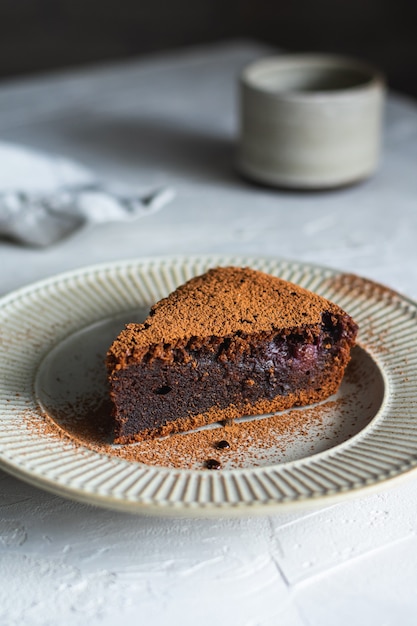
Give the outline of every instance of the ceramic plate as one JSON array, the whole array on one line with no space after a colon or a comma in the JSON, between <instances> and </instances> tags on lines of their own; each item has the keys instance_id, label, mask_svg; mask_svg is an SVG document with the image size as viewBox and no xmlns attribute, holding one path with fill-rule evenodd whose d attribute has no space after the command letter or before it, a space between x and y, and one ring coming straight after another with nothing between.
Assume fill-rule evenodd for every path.
<instances>
[{"instance_id":1,"label":"ceramic plate","mask_svg":"<svg viewBox=\"0 0 417 626\"><path fill-rule=\"evenodd\" d=\"M3 469L35 485L84 502L137 513L185 515L212 515L266 513L289 505L323 503L334 497L359 494L367 487L383 486L387 479L404 475L417 464L417 305L386 288L365 279L314 266L274 259L223 256L134 260L91 267L52 278L11 294L0 301L0 464ZM110 425L103 360L107 347L126 322L143 319L151 304L172 291L178 284L217 265L249 266L295 282L338 303L356 319L360 328L359 341L338 394L315 406L257 418L244 418L233 424L219 424L194 432L132 446L113 446L110 437ZM212 472L206 468L208 457L219 461L220 469ZM227 440L230 448L218 449L218 440Z\"/></svg>"}]
</instances>

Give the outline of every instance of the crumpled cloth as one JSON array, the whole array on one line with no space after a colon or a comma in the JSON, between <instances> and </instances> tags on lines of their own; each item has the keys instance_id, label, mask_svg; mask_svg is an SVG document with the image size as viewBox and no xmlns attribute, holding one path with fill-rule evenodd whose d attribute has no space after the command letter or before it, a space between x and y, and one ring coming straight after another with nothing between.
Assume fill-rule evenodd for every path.
<instances>
[{"instance_id":1,"label":"crumpled cloth","mask_svg":"<svg viewBox=\"0 0 417 626\"><path fill-rule=\"evenodd\" d=\"M30 246L43 247L53 244L71 235L83 227L106 222L131 221L157 211L174 198L175 194L173 188L166 187L150 190L142 194L120 192L104 184L90 171L77 163L59 156L43 154L32 149L11 144L0 143L0 236L21 244Z\"/></svg>"}]
</instances>

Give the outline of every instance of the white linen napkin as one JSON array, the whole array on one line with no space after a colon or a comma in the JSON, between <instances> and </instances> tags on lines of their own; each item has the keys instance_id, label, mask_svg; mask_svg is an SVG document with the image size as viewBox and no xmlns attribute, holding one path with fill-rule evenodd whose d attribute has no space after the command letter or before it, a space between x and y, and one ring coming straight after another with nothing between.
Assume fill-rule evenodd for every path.
<instances>
[{"instance_id":1,"label":"white linen napkin","mask_svg":"<svg viewBox=\"0 0 417 626\"><path fill-rule=\"evenodd\" d=\"M44 154L29 148L0 142L0 237L5 237L21 244L40 247L48 246L72 234L84 226L106 222L130 221L158 210L173 199L175 193L173 189L168 187L151 190L143 195L119 193L103 184L93 173L79 164L60 156Z\"/></svg>"}]
</instances>

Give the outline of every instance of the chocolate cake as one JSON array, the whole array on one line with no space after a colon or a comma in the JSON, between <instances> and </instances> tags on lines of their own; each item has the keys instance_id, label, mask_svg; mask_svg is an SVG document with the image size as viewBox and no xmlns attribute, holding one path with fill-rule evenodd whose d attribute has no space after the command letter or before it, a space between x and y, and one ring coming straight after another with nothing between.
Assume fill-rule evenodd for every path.
<instances>
[{"instance_id":1,"label":"chocolate cake","mask_svg":"<svg viewBox=\"0 0 417 626\"><path fill-rule=\"evenodd\" d=\"M209 270L206 274L193 278L153 306L147 319L141 324L128 324L112 344L106 357L115 423L115 443L126 443L188 430L217 421L248 415L264 414L321 401L335 392L340 384L356 337L357 327L351 317L336 305L323 298L289 282L248 268L224 267Z\"/></svg>"}]
</instances>

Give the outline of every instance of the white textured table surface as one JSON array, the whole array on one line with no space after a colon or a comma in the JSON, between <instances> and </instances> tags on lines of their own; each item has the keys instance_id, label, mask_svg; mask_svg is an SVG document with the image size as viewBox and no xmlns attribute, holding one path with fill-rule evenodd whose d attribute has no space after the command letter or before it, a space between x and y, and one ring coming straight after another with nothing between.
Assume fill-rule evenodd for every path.
<instances>
[{"instance_id":1,"label":"white textured table surface","mask_svg":"<svg viewBox=\"0 0 417 626\"><path fill-rule=\"evenodd\" d=\"M397 96L389 96L386 114L384 156L376 177L357 187L327 193L305 194L279 192L245 184L234 172L236 120L236 79L241 66L264 52L258 47L243 43L196 50L165 57L0 85L0 138L77 159L108 180L127 182L141 189L170 184L177 190L176 200L160 211L133 224L102 225L46 250L27 249L0 242L0 293L62 271L101 261L140 256L219 252L279 256L327 265L374 279L417 299L417 104ZM0 472L0 624L153 624L265 626L280 624L286 626L415 625L417 617L417 474L378 493L320 509L261 518L202 520L141 518L81 505L43 492Z\"/></svg>"}]
</instances>

